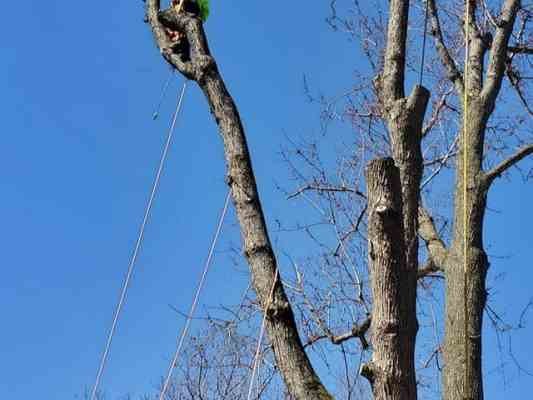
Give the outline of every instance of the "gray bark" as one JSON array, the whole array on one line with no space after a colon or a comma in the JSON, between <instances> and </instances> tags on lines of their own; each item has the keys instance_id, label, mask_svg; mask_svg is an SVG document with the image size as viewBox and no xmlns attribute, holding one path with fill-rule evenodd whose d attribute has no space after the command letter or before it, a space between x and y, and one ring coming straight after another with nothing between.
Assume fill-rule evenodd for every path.
<instances>
[{"instance_id":1,"label":"gray bark","mask_svg":"<svg viewBox=\"0 0 533 400\"><path fill-rule=\"evenodd\" d=\"M398 170L398 181L388 189L398 190L395 196L401 195L400 206L401 231L394 234L402 236L379 241L383 247L390 246L386 240L394 240L395 246L402 245L387 256L392 258L382 262L398 267L396 280L387 277L383 268L377 270L372 266L373 296L374 308L383 302L396 302L395 306L389 305L391 313L380 310L374 310L372 317L374 352L372 362L364 371L366 376L373 376L374 399L402 399L417 400L415 366L415 351L418 326L416 311L416 292L418 273L418 220L420 196L420 183L423 171L423 161L421 146L423 123L429 97L428 90L420 86L416 86L409 97L405 97L404 80L406 57L406 44L409 10L409 0L391 0L389 8L389 21L384 64L382 73L376 79L376 87L382 110L382 114L387 123L395 168ZM393 335L399 335L398 341L401 345L382 344L382 331L392 321L401 321L401 329ZM370 165L367 174L367 179L374 179L371 172L375 168L393 169L388 160L386 168L379 163ZM401 365L383 364L387 358L395 363L401 360ZM390 370L391 366L402 367L397 371ZM371 189L375 190L368 181L369 198ZM374 226L376 221L369 221L370 226ZM401 291L401 298L396 294L396 290ZM371 244L375 250L377 245ZM382 283L374 283L382 279ZM402 375L394 378L394 374Z\"/></svg>"},{"instance_id":2,"label":"gray bark","mask_svg":"<svg viewBox=\"0 0 533 400\"><path fill-rule=\"evenodd\" d=\"M412 284L410 271L407 262L404 224L403 219L404 211L402 202L400 172L391 158L371 161L366 170L366 176L368 196L368 229L369 261L373 298L372 323L372 332L373 354L371 362L363 367L362 374L370 381L375 399L400 400L417 399L416 379L414 365L414 342L413 338L416 334L416 327L413 323L413 310L409 298Z\"/></svg>"},{"instance_id":3,"label":"gray bark","mask_svg":"<svg viewBox=\"0 0 533 400\"><path fill-rule=\"evenodd\" d=\"M421 146L423 123L430 92L417 85L408 97L404 87L409 0L390 0L390 13L383 69L375 83L383 117L389 130L392 158L373 161L367 168L369 207L369 251L374 307L371 318L373 358L361 371L371 382L375 398L415 400L417 396L414 357L418 325L416 315L416 281L428 271L442 271L446 279L446 301L443 386L443 399L483 400L481 327L486 297L485 281L489 265L483 242L483 225L488 191L494 180L518 161L533 153L533 145L526 146L488 172L483 170L486 125L494 109L502 83L512 30L521 0L504 0L493 41L481 36L475 24L475 0L470 0L471 35L466 40L470 48L469 73L467 77L447 48L438 17L438 0L428 0L430 21L437 51L447 75L461 98L466 92L469 100L468 126L460 144L456 173L453 238L449 247L441 240L430 216L420 203L420 182L423 172ZM197 82L207 100L223 139L228 171L228 180L237 212L254 287L263 310L267 315L267 330L280 371L294 399L331 399L309 361L299 337L293 313L279 277L258 193L245 135L237 108L227 89L210 52L201 21L190 14L176 14L173 10L159 11L159 0L147 0L147 15L158 46L166 60L186 77ZM185 32L188 47L185 54L178 51L166 36L165 27ZM418 266L418 234L425 241L430 258L428 266L421 271ZM273 280L276 284L272 301L270 293ZM466 203L462 197L465 186L467 190ZM462 160L467 148L467 166ZM466 208L467 221L462 217Z\"/></svg>"},{"instance_id":4,"label":"gray bark","mask_svg":"<svg viewBox=\"0 0 533 400\"><path fill-rule=\"evenodd\" d=\"M328 400L332 399L314 370L300 340L293 312L277 271L276 259L270 241L258 192L245 134L237 108L222 79L215 61L210 52L201 21L196 17L184 13L179 15L173 10L159 11L159 0L147 0L147 15L157 43L167 61L189 79L196 81L206 98L217 124L223 141L227 168L227 177L240 226L245 253L251 272L253 286L266 317L266 330L276 357L276 361L290 393L296 400ZM164 27L184 32L190 47L190 54L185 56L174 51L165 34Z\"/></svg>"},{"instance_id":5,"label":"gray bark","mask_svg":"<svg viewBox=\"0 0 533 400\"><path fill-rule=\"evenodd\" d=\"M465 39L470 48L469 75L464 77L462 86L468 97L468 110L463 109L463 119L467 111L465 128L461 137L460 153L457 159L454 210L454 224L452 244L444 263L446 282L445 337L444 349L443 396L445 400L455 400L460 399L483 400L482 341L483 314L487 296L485 285L489 264L483 241L483 228L488 190L493 178L533 151L526 147L491 171L485 173L483 166L486 126L495 106L503 78L509 41L521 0L507 0L503 2L496 34L490 46L481 38L475 23L476 1L470 0L470 37ZM488 66L483 65L487 50L489 51ZM464 199L465 184L467 195Z\"/></svg>"}]
</instances>

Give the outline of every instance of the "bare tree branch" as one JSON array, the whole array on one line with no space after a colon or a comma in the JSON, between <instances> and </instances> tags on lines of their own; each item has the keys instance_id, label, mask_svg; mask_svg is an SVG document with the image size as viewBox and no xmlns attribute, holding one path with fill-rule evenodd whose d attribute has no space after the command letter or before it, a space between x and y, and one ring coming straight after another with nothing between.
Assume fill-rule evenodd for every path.
<instances>
[{"instance_id":1,"label":"bare tree branch","mask_svg":"<svg viewBox=\"0 0 533 400\"><path fill-rule=\"evenodd\" d=\"M505 65L507 54L509 40L513 31L514 24L521 2L520 0L506 0L502 6L501 14L497 22L498 26L490 51L489 62L487 69L486 80L481 95L482 98L488 106L491 111L494 106L496 98L500 90L502 81L505 73Z\"/></svg>"},{"instance_id":2,"label":"bare tree branch","mask_svg":"<svg viewBox=\"0 0 533 400\"><path fill-rule=\"evenodd\" d=\"M533 117L533 110L529 104L524 94L520 85L522 79L518 73L514 69L511 63L506 64L506 74L512 86L513 87L526 111Z\"/></svg>"},{"instance_id":3,"label":"bare tree branch","mask_svg":"<svg viewBox=\"0 0 533 400\"><path fill-rule=\"evenodd\" d=\"M440 119L441 114L443 110L447 107L447 99L451 94L454 88L451 88L444 93L443 93L439 100L437 104L433 106L433 111L432 115L429 120L423 128L422 131L422 137L425 137L433 128Z\"/></svg>"},{"instance_id":4,"label":"bare tree branch","mask_svg":"<svg viewBox=\"0 0 533 400\"><path fill-rule=\"evenodd\" d=\"M320 340L326 339L330 340L332 344L336 345L340 345L348 340L355 338L359 338L363 349L368 349L369 345L367 340L365 336L369 329L371 325L371 319L369 316L362 324L354 325L350 331L339 335L335 335L330 332L329 331L322 335L311 336L305 346L308 346L313 344Z\"/></svg>"},{"instance_id":5,"label":"bare tree branch","mask_svg":"<svg viewBox=\"0 0 533 400\"><path fill-rule=\"evenodd\" d=\"M313 184L309 184L299 189L295 192L286 197L288 199L292 199L307 191L324 192L344 192L353 193L362 198L362 199L366 199L365 194L358 190L352 188L341 186L337 187L333 186L322 186Z\"/></svg>"},{"instance_id":6,"label":"bare tree branch","mask_svg":"<svg viewBox=\"0 0 533 400\"><path fill-rule=\"evenodd\" d=\"M514 54L518 54L533 55L533 47L521 46L510 46L506 49L510 52Z\"/></svg>"},{"instance_id":7,"label":"bare tree branch","mask_svg":"<svg viewBox=\"0 0 533 400\"><path fill-rule=\"evenodd\" d=\"M456 154L456 147L459 140L459 135L457 135L452 144L444 156L439 158L437 161L438 165L436 169L432 172L430 176L426 178L424 182L422 182L420 187L422 189L427 185L439 174L450 158Z\"/></svg>"},{"instance_id":8,"label":"bare tree branch","mask_svg":"<svg viewBox=\"0 0 533 400\"><path fill-rule=\"evenodd\" d=\"M428 211L422 207L419 207L419 234L424 241L431 258L437 269L444 271L446 260L448 256L448 251L436 228L433 220Z\"/></svg>"},{"instance_id":9,"label":"bare tree branch","mask_svg":"<svg viewBox=\"0 0 533 400\"><path fill-rule=\"evenodd\" d=\"M510 157L503 161L492 169L486 172L484 176L485 185L488 187L497 177L501 176L504 172L517 163L529 155L533 153L533 143L520 149Z\"/></svg>"},{"instance_id":10,"label":"bare tree branch","mask_svg":"<svg viewBox=\"0 0 533 400\"><path fill-rule=\"evenodd\" d=\"M464 88L463 79L454 59L452 58L448 49L445 43L441 27L435 0L428 0L428 4L431 23L432 28L431 33L435 40L435 44L442 63L446 70L448 78L454 85L459 95L462 96Z\"/></svg>"}]
</instances>

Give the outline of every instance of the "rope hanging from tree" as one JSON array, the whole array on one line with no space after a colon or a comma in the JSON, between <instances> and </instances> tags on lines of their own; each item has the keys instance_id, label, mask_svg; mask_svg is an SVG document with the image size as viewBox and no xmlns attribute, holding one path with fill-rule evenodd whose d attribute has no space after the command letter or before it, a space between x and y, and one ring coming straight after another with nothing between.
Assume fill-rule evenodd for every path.
<instances>
[{"instance_id":1,"label":"rope hanging from tree","mask_svg":"<svg viewBox=\"0 0 533 400\"><path fill-rule=\"evenodd\" d=\"M262 322L256 348L255 354L254 354L252 371L248 391L247 400L251 400L252 396L253 389L255 382L255 378L258 367L261 344L263 340L265 331L266 324L267 312L273 300L275 287L279 272L279 268L276 268L275 272L272 286L267 303L266 307L263 311L263 315Z\"/></svg>"},{"instance_id":2,"label":"rope hanging from tree","mask_svg":"<svg viewBox=\"0 0 533 400\"><path fill-rule=\"evenodd\" d=\"M169 149L173 138L178 116L182 107L187 82L185 81L181 90L170 128L166 139L149 198L133 252L130 261L126 275L120 294L119 301L116 307L111 327L107 339L92 390L90 400L95 400L98 392L100 383L108 358L111 346L116 330L118 322L126 297L144 236L145 229L148 223L150 217L153 204L159 185L163 170L166 162Z\"/></svg>"},{"instance_id":3,"label":"rope hanging from tree","mask_svg":"<svg viewBox=\"0 0 533 400\"><path fill-rule=\"evenodd\" d=\"M429 12L429 8L427 0L426 0L425 5L425 14L424 23L423 40L421 58L420 72L419 79L419 85L422 86L423 80L425 61L426 44L427 40L427 31Z\"/></svg>"},{"instance_id":4,"label":"rope hanging from tree","mask_svg":"<svg viewBox=\"0 0 533 400\"><path fill-rule=\"evenodd\" d=\"M203 270L201 277L198 284L190 310L187 316L185 325L180 336L176 350L171 362L161 391L159 396L159 400L163 400L169 387L173 371L178 362L186 338L202 291L212 260L214 253L228 209L231 197L231 193L228 189L223 209L218 222L216 231L213 239L210 248Z\"/></svg>"},{"instance_id":5,"label":"rope hanging from tree","mask_svg":"<svg viewBox=\"0 0 533 400\"><path fill-rule=\"evenodd\" d=\"M470 368L469 345L469 338L468 329L469 325L468 304L468 286L469 282L468 259L468 245L467 241L468 225L468 213L467 209L468 193L468 151L469 151L467 143L468 133L469 109L469 99L468 95L469 87L469 57L470 53L469 48L470 30L471 18L470 0L466 0L465 37L465 56L464 79L464 97L463 101L464 105L463 118L463 138L462 142L463 160L463 250L464 272L464 336L465 358L464 383L463 391L465 396L469 396L469 372Z\"/></svg>"}]
</instances>

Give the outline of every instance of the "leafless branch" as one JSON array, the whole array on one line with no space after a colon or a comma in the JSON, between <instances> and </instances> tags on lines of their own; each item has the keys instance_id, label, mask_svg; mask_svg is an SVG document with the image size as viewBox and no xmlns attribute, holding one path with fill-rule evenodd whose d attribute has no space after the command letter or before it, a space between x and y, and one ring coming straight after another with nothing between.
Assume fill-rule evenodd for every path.
<instances>
[{"instance_id":1,"label":"leafless branch","mask_svg":"<svg viewBox=\"0 0 533 400\"><path fill-rule=\"evenodd\" d=\"M448 161L455 153L456 155L455 149L457 145L459 139L459 135L457 135L454 141L447 152L444 156L440 158L438 167L434 170L431 174L421 185L421 189L425 187L428 184L437 176Z\"/></svg>"},{"instance_id":2,"label":"leafless branch","mask_svg":"<svg viewBox=\"0 0 533 400\"><path fill-rule=\"evenodd\" d=\"M447 105L446 100L451 95L453 88L443 93L437 104L433 108L433 112L431 117L427 124L426 124L422 130L422 136L424 137L432 130L436 123L440 120L441 112L445 109Z\"/></svg>"},{"instance_id":3,"label":"leafless branch","mask_svg":"<svg viewBox=\"0 0 533 400\"><path fill-rule=\"evenodd\" d=\"M486 172L484 177L485 183L487 187L498 177L500 176L506 171L520 161L529 155L533 153L533 144L525 146L517 151L511 156L501 162L492 169Z\"/></svg>"},{"instance_id":4,"label":"leafless branch","mask_svg":"<svg viewBox=\"0 0 533 400\"><path fill-rule=\"evenodd\" d=\"M362 198L366 199L365 194L358 190L351 188L340 186L341 187L327 186L322 186L313 184L309 184L299 189L295 192L287 197L287 199L292 199L300 195L305 192L309 191L324 192L346 192L353 193Z\"/></svg>"},{"instance_id":5,"label":"leafless branch","mask_svg":"<svg viewBox=\"0 0 533 400\"><path fill-rule=\"evenodd\" d=\"M435 40L435 44L442 63L446 70L448 78L454 85L459 95L462 95L464 88L462 74L460 73L455 61L452 57L445 43L441 27L435 0L428 0L428 4L431 23L432 28L431 33Z\"/></svg>"},{"instance_id":6,"label":"leafless branch","mask_svg":"<svg viewBox=\"0 0 533 400\"><path fill-rule=\"evenodd\" d=\"M444 270L446 259L448 256L448 251L436 228L433 220L428 211L421 206L419 209L419 236L423 239L432 260L438 270Z\"/></svg>"},{"instance_id":7,"label":"leafless branch","mask_svg":"<svg viewBox=\"0 0 533 400\"><path fill-rule=\"evenodd\" d=\"M339 345L351 339L355 338L359 338L363 349L368 349L369 345L367 340L365 336L371 325L371 318L369 317L359 325L354 325L350 331L339 335L335 335L328 331L322 335L318 335L310 337L308 341L305 345L306 347L324 339L329 339L333 345Z\"/></svg>"},{"instance_id":8,"label":"leafless branch","mask_svg":"<svg viewBox=\"0 0 533 400\"><path fill-rule=\"evenodd\" d=\"M506 49L510 52L516 54L520 54L533 55L533 47L521 46L510 46Z\"/></svg>"},{"instance_id":9,"label":"leafless branch","mask_svg":"<svg viewBox=\"0 0 533 400\"><path fill-rule=\"evenodd\" d=\"M509 42L513 29L516 16L520 6L520 0L505 0L501 12L500 16L497 22L498 27L491 47L487 71L486 81L481 92L481 96L489 107L493 108L497 96L500 90L505 71L505 65L507 54L507 50Z\"/></svg>"}]
</instances>

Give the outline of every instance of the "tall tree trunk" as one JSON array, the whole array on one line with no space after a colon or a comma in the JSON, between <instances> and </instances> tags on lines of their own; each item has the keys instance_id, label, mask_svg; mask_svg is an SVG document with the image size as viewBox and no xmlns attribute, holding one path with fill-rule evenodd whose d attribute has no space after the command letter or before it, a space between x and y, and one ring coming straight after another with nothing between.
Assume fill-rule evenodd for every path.
<instances>
[{"instance_id":1,"label":"tall tree trunk","mask_svg":"<svg viewBox=\"0 0 533 400\"><path fill-rule=\"evenodd\" d=\"M482 323L487 294L485 284L489 265L483 242L483 227L487 195L494 173L483 171L486 126L495 106L504 75L508 46L518 10L521 5L520 0L504 0L492 44L487 44L476 24L476 1L468 0L464 20L469 22L469 27L463 30L470 33L465 39L469 55L461 85L456 85L459 95L465 99L463 106L463 130L460 143L460 153L457 159L455 194L453 240L445 266L446 280L446 306L444 356L445 366L443 376L443 396L445 400L483 400L482 345ZM507 164L502 164L507 168L527 153L527 151ZM487 68L484 65L486 51L490 51ZM436 16L435 2L431 0L432 14Z\"/></svg>"},{"instance_id":2,"label":"tall tree trunk","mask_svg":"<svg viewBox=\"0 0 533 400\"><path fill-rule=\"evenodd\" d=\"M391 158L372 160L366 170L369 218L368 234L369 260L373 299L372 322L372 333L373 353L371 363L364 366L362 374L370 381L375 400L409 400L417 398L416 380L413 353L416 331L412 334L416 321L416 316L410 306L406 307L410 301L405 297L411 295L412 284L406 257L406 244L404 238L405 233L403 218L404 212L402 203L400 172Z\"/></svg>"},{"instance_id":3,"label":"tall tree trunk","mask_svg":"<svg viewBox=\"0 0 533 400\"><path fill-rule=\"evenodd\" d=\"M477 99L471 99L468 128L461 141L461 154L458 156L454 213L454 238L445 267L446 273L446 307L444 355L445 368L443 378L443 393L446 400L456 399L483 400L482 358L482 326L486 295L485 282L488 269L488 260L483 243L483 223L486 206L487 188L481 168L485 127L487 119L486 112ZM465 200L464 193L465 183L467 191Z\"/></svg>"},{"instance_id":4,"label":"tall tree trunk","mask_svg":"<svg viewBox=\"0 0 533 400\"><path fill-rule=\"evenodd\" d=\"M185 14L176 14L173 9L159 12L159 0L147 0L147 15L158 45L167 60L188 78L196 81L207 99L211 111L218 125L220 134L223 140L227 167L227 176L240 225L245 254L251 271L253 286L266 317L266 330L272 346L279 369L292 396L298 400L332 400L313 368L300 340L293 312L277 271L277 265L267 230L244 131L237 108L225 85L214 60L210 53L201 21L196 17ZM190 54L180 54L175 51L165 34L164 27L185 33L190 49Z\"/></svg>"},{"instance_id":5,"label":"tall tree trunk","mask_svg":"<svg viewBox=\"0 0 533 400\"><path fill-rule=\"evenodd\" d=\"M402 372L408 379L400 381L388 380L399 385L392 390L401 397L389 397L387 390L375 391L376 399L388 399L397 398L412 400L417 398L415 367L415 350L418 325L416 314L416 298L418 259L418 213L420 198L420 183L423 171L423 159L421 151L422 128L430 93L423 86L416 86L407 98L404 87L405 73L407 29L409 16L409 0L391 0L389 8L389 20L383 72L375 80L377 93L380 101L383 116L388 127L393 159L399 173L399 183L396 187L401 198L402 210L400 216L402 224L403 262L401 272L401 279L395 283L401 286L402 297L379 300L377 296L390 295L391 293L373 293L374 302L387 301L398 301L402 321L401 340ZM372 319L372 325L376 327L389 323L385 315L376 314ZM373 268L373 280L386 278L377 276ZM391 259L387 263L400 263L399 259ZM385 346L382 350L394 350L392 346ZM375 332L373 340L381 340ZM388 357L394 358L398 356L392 353ZM398 257L397 253L388 256Z\"/></svg>"}]
</instances>

